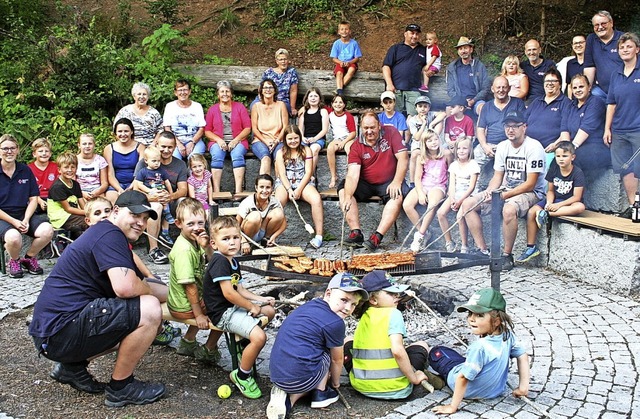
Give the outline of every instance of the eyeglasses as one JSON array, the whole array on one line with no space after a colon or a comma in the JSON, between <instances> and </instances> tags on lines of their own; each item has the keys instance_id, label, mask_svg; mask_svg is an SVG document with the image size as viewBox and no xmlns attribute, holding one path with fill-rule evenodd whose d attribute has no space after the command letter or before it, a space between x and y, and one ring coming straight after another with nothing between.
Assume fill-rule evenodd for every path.
<instances>
[{"instance_id":1,"label":"eyeglasses","mask_svg":"<svg viewBox=\"0 0 640 419\"><path fill-rule=\"evenodd\" d=\"M190 89L188 88L180 88L175 90L177 91L175 92L182 93L186 93L190 91Z\"/></svg>"},{"instance_id":2,"label":"eyeglasses","mask_svg":"<svg viewBox=\"0 0 640 419\"><path fill-rule=\"evenodd\" d=\"M272 86L263 86L262 90L274 90L274 87Z\"/></svg>"},{"instance_id":3,"label":"eyeglasses","mask_svg":"<svg viewBox=\"0 0 640 419\"><path fill-rule=\"evenodd\" d=\"M525 125L523 124L525 123L520 123L518 124L505 124L503 125L505 130L514 130L519 128Z\"/></svg>"},{"instance_id":4,"label":"eyeglasses","mask_svg":"<svg viewBox=\"0 0 640 419\"><path fill-rule=\"evenodd\" d=\"M559 80L546 80L545 79L544 84L551 85L556 84L554 83L559 83Z\"/></svg>"},{"instance_id":5,"label":"eyeglasses","mask_svg":"<svg viewBox=\"0 0 640 419\"><path fill-rule=\"evenodd\" d=\"M13 153L17 151L19 149L16 147L2 147L0 150L6 153Z\"/></svg>"},{"instance_id":6,"label":"eyeglasses","mask_svg":"<svg viewBox=\"0 0 640 419\"><path fill-rule=\"evenodd\" d=\"M600 27L604 27L609 26L607 25L611 22L606 22L602 23L594 23L593 25L594 29L596 29Z\"/></svg>"}]
</instances>

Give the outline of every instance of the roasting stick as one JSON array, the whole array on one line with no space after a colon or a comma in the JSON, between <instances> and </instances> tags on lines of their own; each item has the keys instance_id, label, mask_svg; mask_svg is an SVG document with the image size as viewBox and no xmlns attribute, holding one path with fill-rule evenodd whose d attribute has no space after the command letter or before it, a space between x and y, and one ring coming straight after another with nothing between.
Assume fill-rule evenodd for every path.
<instances>
[{"instance_id":1,"label":"roasting stick","mask_svg":"<svg viewBox=\"0 0 640 419\"><path fill-rule=\"evenodd\" d=\"M310 234L314 235L315 231L314 228L308 223L306 222L301 213L297 202L295 199L291 199L300 218L304 225L305 230Z\"/></svg>"},{"instance_id":2,"label":"roasting stick","mask_svg":"<svg viewBox=\"0 0 640 419\"><path fill-rule=\"evenodd\" d=\"M348 401L347 400L344 396L339 388L335 388L335 389L338 394L340 399L345 406L347 410L351 410L352 408Z\"/></svg>"},{"instance_id":3,"label":"roasting stick","mask_svg":"<svg viewBox=\"0 0 640 419\"><path fill-rule=\"evenodd\" d=\"M342 215L341 232L340 251L340 260L343 260L343 247L344 243L345 225L346 211L342 211L343 217Z\"/></svg>"},{"instance_id":4,"label":"roasting stick","mask_svg":"<svg viewBox=\"0 0 640 419\"><path fill-rule=\"evenodd\" d=\"M241 230L241 235L246 239L252 244L260 249L264 250L268 252L267 249L266 249L243 232ZM274 246L284 252L286 256L291 256L291 255L288 250L282 247L275 243L273 243Z\"/></svg>"},{"instance_id":5,"label":"roasting stick","mask_svg":"<svg viewBox=\"0 0 640 419\"><path fill-rule=\"evenodd\" d=\"M408 239L414 231L414 230L418 229L422 222L425 216L436 208L438 208L446 198L447 197L443 197L437 204L426 211L425 212L419 219L417 223L413 225L409 232L405 237L400 247L400 252L403 249Z\"/></svg>"},{"instance_id":6,"label":"roasting stick","mask_svg":"<svg viewBox=\"0 0 640 419\"><path fill-rule=\"evenodd\" d=\"M145 231L142 232L142 233L150 238L151 238L155 239L158 243L163 245L166 248L170 250L172 249L172 246L163 239L160 237L155 237L151 235Z\"/></svg>"}]
</instances>

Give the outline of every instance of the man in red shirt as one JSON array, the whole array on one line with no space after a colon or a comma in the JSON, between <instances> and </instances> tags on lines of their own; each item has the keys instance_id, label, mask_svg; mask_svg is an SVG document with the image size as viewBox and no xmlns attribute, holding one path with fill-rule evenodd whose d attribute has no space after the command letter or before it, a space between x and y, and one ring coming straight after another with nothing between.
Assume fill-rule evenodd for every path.
<instances>
[{"instance_id":1,"label":"man in red shirt","mask_svg":"<svg viewBox=\"0 0 640 419\"><path fill-rule=\"evenodd\" d=\"M374 112L366 112L361 119L361 135L353 144L349 153L346 178L338 185L338 193L341 207L346 214L345 218L350 229L349 236L344 240L345 244L355 246L364 245L369 251L374 251L378 248L383 237L397 218L402 208L403 197L408 191L408 187L404 181L409 161L407 149L402 140L400 133L392 126L381 126L377 116ZM360 226L358 206L355 202L366 200L374 196L380 196L385 204L381 219L375 232L365 242Z\"/></svg>"}]
</instances>

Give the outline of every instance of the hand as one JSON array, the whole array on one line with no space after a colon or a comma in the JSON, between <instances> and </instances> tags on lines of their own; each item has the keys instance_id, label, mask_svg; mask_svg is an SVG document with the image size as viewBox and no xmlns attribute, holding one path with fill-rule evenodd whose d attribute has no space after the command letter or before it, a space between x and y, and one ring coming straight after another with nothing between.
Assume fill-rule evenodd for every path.
<instances>
[{"instance_id":1,"label":"hand","mask_svg":"<svg viewBox=\"0 0 640 419\"><path fill-rule=\"evenodd\" d=\"M416 370L414 376L412 380L409 380L415 385L420 385L424 380L428 381L428 379L424 372L420 370Z\"/></svg>"},{"instance_id":2,"label":"hand","mask_svg":"<svg viewBox=\"0 0 640 419\"><path fill-rule=\"evenodd\" d=\"M195 317L198 328L202 330L206 330L209 329L209 320L207 316L203 314L201 314Z\"/></svg>"},{"instance_id":3,"label":"hand","mask_svg":"<svg viewBox=\"0 0 640 419\"><path fill-rule=\"evenodd\" d=\"M552 212L559 211L557 210L561 207L559 205L555 204L549 204L545 206L545 210L550 211L548 212Z\"/></svg>"},{"instance_id":4,"label":"hand","mask_svg":"<svg viewBox=\"0 0 640 419\"><path fill-rule=\"evenodd\" d=\"M297 201L301 199L301 189L299 188L293 191L293 199L295 199Z\"/></svg>"},{"instance_id":5,"label":"hand","mask_svg":"<svg viewBox=\"0 0 640 419\"><path fill-rule=\"evenodd\" d=\"M495 148L493 147L489 144L484 144L486 145L481 145L482 148L486 155L486 156L491 158L494 157L495 153Z\"/></svg>"},{"instance_id":6,"label":"hand","mask_svg":"<svg viewBox=\"0 0 640 419\"><path fill-rule=\"evenodd\" d=\"M528 394L528 388L525 388L519 387L512 392L513 396L518 397L526 397Z\"/></svg>"},{"instance_id":7,"label":"hand","mask_svg":"<svg viewBox=\"0 0 640 419\"><path fill-rule=\"evenodd\" d=\"M228 151L228 147L227 143L223 140L219 140L216 142L220 149L224 151Z\"/></svg>"},{"instance_id":8,"label":"hand","mask_svg":"<svg viewBox=\"0 0 640 419\"><path fill-rule=\"evenodd\" d=\"M193 142L189 142L186 144L185 151L185 156L188 155L190 155L193 151L195 147L195 143Z\"/></svg>"},{"instance_id":9,"label":"hand","mask_svg":"<svg viewBox=\"0 0 640 419\"><path fill-rule=\"evenodd\" d=\"M22 234L28 233L27 232L29 227L28 220L26 223L24 220L20 221L22 220L12 219L15 220L11 222L12 225Z\"/></svg>"},{"instance_id":10,"label":"hand","mask_svg":"<svg viewBox=\"0 0 640 419\"><path fill-rule=\"evenodd\" d=\"M41 209L41 210L46 212L47 208L47 204L46 200L40 199L42 198L38 197L38 203Z\"/></svg>"},{"instance_id":11,"label":"hand","mask_svg":"<svg viewBox=\"0 0 640 419\"><path fill-rule=\"evenodd\" d=\"M343 207L343 212L346 213L348 212L351 206L351 199L347 200L345 198L345 203Z\"/></svg>"},{"instance_id":12,"label":"hand","mask_svg":"<svg viewBox=\"0 0 640 419\"><path fill-rule=\"evenodd\" d=\"M242 254L246 255L251 253L251 247L249 243L247 242L245 242L241 244L241 248Z\"/></svg>"},{"instance_id":13,"label":"hand","mask_svg":"<svg viewBox=\"0 0 640 419\"><path fill-rule=\"evenodd\" d=\"M200 247L205 248L209 245L210 239L209 235L207 234L206 230L207 229L203 230L197 234L197 241Z\"/></svg>"},{"instance_id":14,"label":"hand","mask_svg":"<svg viewBox=\"0 0 640 419\"><path fill-rule=\"evenodd\" d=\"M451 209L457 211L459 209L461 202L458 200L453 200L451 204Z\"/></svg>"},{"instance_id":15,"label":"hand","mask_svg":"<svg viewBox=\"0 0 640 419\"><path fill-rule=\"evenodd\" d=\"M427 197L424 193L418 192L418 203L421 205L427 205L428 201L427 202Z\"/></svg>"},{"instance_id":16,"label":"hand","mask_svg":"<svg viewBox=\"0 0 640 419\"><path fill-rule=\"evenodd\" d=\"M437 414L452 414L456 412L458 408L456 408L451 405L446 405L442 406L437 406L433 408L432 407L432 412L436 413Z\"/></svg>"},{"instance_id":17,"label":"hand","mask_svg":"<svg viewBox=\"0 0 640 419\"><path fill-rule=\"evenodd\" d=\"M185 157L186 155L186 147L179 141L177 141L177 147L178 151L182 157Z\"/></svg>"},{"instance_id":18,"label":"hand","mask_svg":"<svg viewBox=\"0 0 640 419\"><path fill-rule=\"evenodd\" d=\"M298 112L296 108L294 107L296 106L291 105L291 116L293 117L297 116Z\"/></svg>"},{"instance_id":19,"label":"hand","mask_svg":"<svg viewBox=\"0 0 640 419\"><path fill-rule=\"evenodd\" d=\"M391 182L387 189L387 193L388 193L391 199L397 199L402 197L401 184L396 182Z\"/></svg>"},{"instance_id":20,"label":"hand","mask_svg":"<svg viewBox=\"0 0 640 419\"><path fill-rule=\"evenodd\" d=\"M251 305L251 309L249 311L248 309L249 315L251 315L253 317L258 317L260 314L260 307L257 305L252 303Z\"/></svg>"},{"instance_id":21,"label":"hand","mask_svg":"<svg viewBox=\"0 0 640 419\"><path fill-rule=\"evenodd\" d=\"M238 145L239 141L240 140L232 140L227 146L227 148L229 151L233 149Z\"/></svg>"},{"instance_id":22,"label":"hand","mask_svg":"<svg viewBox=\"0 0 640 419\"><path fill-rule=\"evenodd\" d=\"M391 83L387 85L387 90L395 93L396 92L396 88L393 83Z\"/></svg>"},{"instance_id":23,"label":"hand","mask_svg":"<svg viewBox=\"0 0 640 419\"><path fill-rule=\"evenodd\" d=\"M473 107L475 103L475 99L471 98L473 99L467 99L467 104L469 108L473 108Z\"/></svg>"},{"instance_id":24,"label":"hand","mask_svg":"<svg viewBox=\"0 0 640 419\"><path fill-rule=\"evenodd\" d=\"M275 306L275 301L276 301L274 297L265 297L261 300L271 306Z\"/></svg>"},{"instance_id":25,"label":"hand","mask_svg":"<svg viewBox=\"0 0 640 419\"><path fill-rule=\"evenodd\" d=\"M610 145L612 141L612 134L610 129L606 129L606 127L603 136L603 141L605 145L610 146Z\"/></svg>"},{"instance_id":26,"label":"hand","mask_svg":"<svg viewBox=\"0 0 640 419\"><path fill-rule=\"evenodd\" d=\"M266 245L267 247L271 247L275 245L276 243L276 237L273 237L272 235L272 237L268 239Z\"/></svg>"},{"instance_id":27,"label":"hand","mask_svg":"<svg viewBox=\"0 0 640 419\"><path fill-rule=\"evenodd\" d=\"M554 152L557 147L558 143L559 140L556 140L556 141L550 144L545 148L545 152L548 153Z\"/></svg>"}]
</instances>

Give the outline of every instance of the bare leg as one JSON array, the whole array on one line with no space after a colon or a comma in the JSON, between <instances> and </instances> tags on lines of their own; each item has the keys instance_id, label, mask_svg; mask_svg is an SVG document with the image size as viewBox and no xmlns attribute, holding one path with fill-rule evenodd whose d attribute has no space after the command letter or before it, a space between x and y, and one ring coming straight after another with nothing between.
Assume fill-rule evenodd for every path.
<instances>
[{"instance_id":1,"label":"bare leg","mask_svg":"<svg viewBox=\"0 0 640 419\"><path fill-rule=\"evenodd\" d=\"M271 158L267 156L263 158L262 158L260 162L260 169L259 174L270 174L271 170Z\"/></svg>"},{"instance_id":2,"label":"bare leg","mask_svg":"<svg viewBox=\"0 0 640 419\"><path fill-rule=\"evenodd\" d=\"M638 179L636 179L633 173L628 173L622 177L623 185L627 195L630 206L634 203L635 195L638 189Z\"/></svg>"},{"instance_id":3,"label":"bare leg","mask_svg":"<svg viewBox=\"0 0 640 419\"><path fill-rule=\"evenodd\" d=\"M445 242L452 242L451 232L446 232L450 226L448 221L447 216L451 209L451 199L450 197L445 200L441 206L437 211L437 216L440 228L444 234Z\"/></svg>"},{"instance_id":4,"label":"bare leg","mask_svg":"<svg viewBox=\"0 0 640 419\"><path fill-rule=\"evenodd\" d=\"M395 199L391 199L385 204L380 222L377 229L379 233L384 235L390 228L398 217L403 207L401 198L397 198Z\"/></svg>"},{"instance_id":5,"label":"bare leg","mask_svg":"<svg viewBox=\"0 0 640 419\"><path fill-rule=\"evenodd\" d=\"M527 245L533 245L536 243L536 239L538 231L539 230L536 221L536 212L542 210L541 206L535 205L531 208L530 208L527 214Z\"/></svg>"},{"instance_id":6,"label":"bare leg","mask_svg":"<svg viewBox=\"0 0 640 419\"><path fill-rule=\"evenodd\" d=\"M338 140L334 140L328 145L327 150L327 158L330 174L330 181L328 187L333 189L336 185L337 172L336 165L336 153L338 149L338 145L337 144Z\"/></svg>"},{"instance_id":7,"label":"bare leg","mask_svg":"<svg viewBox=\"0 0 640 419\"><path fill-rule=\"evenodd\" d=\"M222 175L222 169L217 169L211 168L212 179L213 183L213 191L216 192L220 192L221 181Z\"/></svg>"},{"instance_id":8,"label":"bare leg","mask_svg":"<svg viewBox=\"0 0 640 419\"><path fill-rule=\"evenodd\" d=\"M20 253L22 246L22 236L18 230L14 229L11 229L5 233L4 240L5 243L4 246L8 253L11 259L16 260L20 257Z\"/></svg>"},{"instance_id":9,"label":"bare leg","mask_svg":"<svg viewBox=\"0 0 640 419\"><path fill-rule=\"evenodd\" d=\"M350 82L354 75L356 71L355 68L351 67L349 67L345 76L344 77L344 81L343 86L346 86Z\"/></svg>"},{"instance_id":10,"label":"bare leg","mask_svg":"<svg viewBox=\"0 0 640 419\"><path fill-rule=\"evenodd\" d=\"M161 216L156 220L152 220L150 217L147 224L147 229L149 245L149 250L159 247L158 246L157 238L159 234L161 225ZM156 202L152 202L151 205L154 210L157 214L161 215L163 207L160 203Z\"/></svg>"},{"instance_id":11,"label":"bare leg","mask_svg":"<svg viewBox=\"0 0 640 419\"><path fill-rule=\"evenodd\" d=\"M513 250L513 246L517 235L518 225L517 213L517 209L513 204L505 203L503 210L503 221L504 249L504 253L511 254Z\"/></svg>"},{"instance_id":12,"label":"bare leg","mask_svg":"<svg viewBox=\"0 0 640 419\"><path fill-rule=\"evenodd\" d=\"M233 169L235 185L235 193L241 193L243 190L243 186L246 168L244 167L237 167Z\"/></svg>"},{"instance_id":13,"label":"bare leg","mask_svg":"<svg viewBox=\"0 0 640 419\"><path fill-rule=\"evenodd\" d=\"M418 200L418 194L416 189L412 189L406 197L403 203L403 208L407 216L413 225L417 228L421 226L415 226L419 223L420 216L416 209L416 206L419 205Z\"/></svg>"},{"instance_id":14,"label":"bare leg","mask_svg":"<svg viewBox=\"0 0 640 419\"><path fill-rule=\"evenodd\" d=\"M482 225L482 221L479 213L480 209L480 205L473 210L469 211L478 201L481 197L477 195L468 198L464 200L460 208L458 218L462 214L466 214L464 218L467 224L469 231L471 234L477 247L482 250L486 250L487 246L483 236Z\"/></svg>"},{"instance_id":15,"label":"bare leg","mask_svg":"<svg viewBox=\"0 0 640 419\"><path fill-rule=\"evenodd\" d=\"M240 366L241 369L245 371L250 371L258 356L260 352L264 346L266 342L266 335L263 329L256 325L251 331L249 338L250 342L243 351Z\"/></svg>"},{"instance_id":16,"label":"bare leg","mask_svg":"<svg viewBox=\"0 0 640 419\"><path fill-rule=\"evenodd\" d=\"M344 73L342 72L337 72L335 76L336 78L336 85L337 89L343 89L344 85L346 84L344 81Z\"/></svg>"},{"instance_id":17,"label":"bare leg","mask_svg":"<svg viewBox=\"0 0 640 419\"><path fill-rule=\"evenodd\" d=\"M350 230L360 229L359 214L358 206L356 200L352 196L351 200L350 207L345 216L346 221L348 226L349 226ZM340 207L343 209L345 205L344 202L344 191L342 188L339 192Z\"/></svg>"},{"instance_id":18,"label":"bare leg","mask_svg":"<svg viewBox=\"0 0 640 419\"><path fill-rule=\"evenodd\" d=\"M302 199L309 203L311 207L311 212L315 230L316 235L323 235L323 204L320 196L315 187L311 185L307 185L303 191L302 195Z\"/></svg>"},{"instance_id":19,"label":"bare leg","mask_svg":"<svg viewBox=\"0 0 640 419\"><path fill-rule=\"evenodd\" d=\"M440 201L444 197L444 193L441 189L433 188L428 192L427 197L428 203L427 212L422 221L419 231L423 234L427 231L430 224L435 216L435 212L433 209Z\"/></svg>"}]
</instances>

